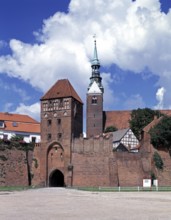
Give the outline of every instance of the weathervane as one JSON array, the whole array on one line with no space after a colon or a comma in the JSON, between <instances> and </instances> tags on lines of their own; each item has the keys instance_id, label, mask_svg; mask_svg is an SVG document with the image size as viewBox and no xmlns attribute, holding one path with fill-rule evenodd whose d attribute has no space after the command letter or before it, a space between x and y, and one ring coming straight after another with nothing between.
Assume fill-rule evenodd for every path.
<instances>
[{"instance_id":1,"label":"weathervane","mask_svg":"<svg viewBox=\"0 0 171 220\"><path fill-rule=\"evenodd\" d=\"M96 44L96 34L93 35L94 41Z\"/></svg>"}]
</instances>

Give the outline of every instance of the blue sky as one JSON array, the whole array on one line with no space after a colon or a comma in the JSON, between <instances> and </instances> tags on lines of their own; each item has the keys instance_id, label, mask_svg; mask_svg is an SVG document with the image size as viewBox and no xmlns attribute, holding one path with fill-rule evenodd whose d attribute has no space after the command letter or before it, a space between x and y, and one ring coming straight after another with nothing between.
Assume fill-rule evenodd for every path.
<instances>
[{"instance_id":1,"label":"blue sky","mask_svg":"<svg viewBox=\"0 0 171 220\"><path fill-rule=\"evenodd\" d=\"M27 114L38 120L40 115L39 98L59 79L64 78L68 78L84 102L86 97L86 90L88 86L91 73L90 63L93 53L93 35L97 34L97 44L98 54L101 64L101 72L103 79L103 84L105 89L104 100L104 110L123 110L148 107L160 109L165 108L171 108L171 90L170 86L171 76L171 10L171 0L138 0L134 1L128 0L108 0L104 1L98 0L70 0L0 0L0 101L1 99L0 109L1 113L5 111L18 113Z\"/></svg>"}]
</instances>

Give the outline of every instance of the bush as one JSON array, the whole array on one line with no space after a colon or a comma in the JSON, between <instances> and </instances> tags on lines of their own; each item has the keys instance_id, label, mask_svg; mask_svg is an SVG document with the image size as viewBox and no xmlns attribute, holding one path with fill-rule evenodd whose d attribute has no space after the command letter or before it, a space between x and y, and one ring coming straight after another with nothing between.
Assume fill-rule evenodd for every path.
<instances>
[{"instance_id":1,"label":"bush","mask_svg":"<svg viewBox=\"0 0 171 220\"><path fill-rule=\"evenodd\" d=\"M160 155L159 155L157 151L155 151L153 156L153 160L157 169L162 170L163 170L163 168L164 164L162 159Z\"/></svg>"},{"instance_id":2,"label":"bush","mask_svg":"<svg viewBox=\"0 0 171 220\"><path fill-rule=\"evenodd\" d=\"M110 126L106 128L104 132L104 133L113 132L119 130L114 126Z\"/></svg>"},{"instance_id":3,"label":"bush","mask_svg":"<svg viewBox=\"0 0 171 220\"><path fill-rule=\"evenodd\" d=\"M149 132L151 137L151 144L156 148L160 147L170 149L171 147L171 117L165 116L164 116L157 125L152 128L151 128Z\"/></svg>"},{"instance_id":4,"label":"bush","mask_svg":"<svg viewBox=\"0 0 171 220\"><path fill-rule=\"evenodd\" d=\"M131 118L129 122L131 130L132 130L136 137L140 140L141 140L141 136L143 128L149 124L154 118L154 116L159 117L161 116L161 113L159 111L155 111L151 109L147 108L142 109L138 108L137 110L133 110L131 114Z\"/></svg>"}]
</instances>

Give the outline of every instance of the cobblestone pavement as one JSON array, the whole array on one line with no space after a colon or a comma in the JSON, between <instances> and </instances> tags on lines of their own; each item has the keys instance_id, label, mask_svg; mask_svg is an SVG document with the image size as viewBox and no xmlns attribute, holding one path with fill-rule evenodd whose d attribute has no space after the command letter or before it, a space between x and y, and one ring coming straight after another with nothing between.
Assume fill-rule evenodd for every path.
<instances>
[{"instance_id":1,"label":"cobblestone pavement","mask_svg":"<svg viewBox=\"0 0 171 220\"><path fill-rule=\"evenodd\" d=\"M150 220L171 219L171 192L110 192L88 192L71 189L59 188L44 188L42 189L36 189L14 192L0 192L0 220L75 220L113 220L117 219L128 220L126 219Z\"/></svg>"}]
</instances>

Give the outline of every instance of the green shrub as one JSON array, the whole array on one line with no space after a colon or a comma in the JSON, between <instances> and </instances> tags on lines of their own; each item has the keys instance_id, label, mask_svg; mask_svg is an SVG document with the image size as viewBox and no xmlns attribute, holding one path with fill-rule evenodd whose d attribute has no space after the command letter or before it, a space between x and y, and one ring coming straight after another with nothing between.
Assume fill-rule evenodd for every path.
<instances>
[{"instance_id":1,"label":"green shrub","mask_svg":"<svg viewBox=\"0 0 171 220\"><path fill-rule=\"evenodd\" d=\"M164 164L162 159L160 155L159 155L157 151L155 151L153 156L153 160L157 169L162 170L163 170L163 168Z\"/></svg>"}]
</instances>

